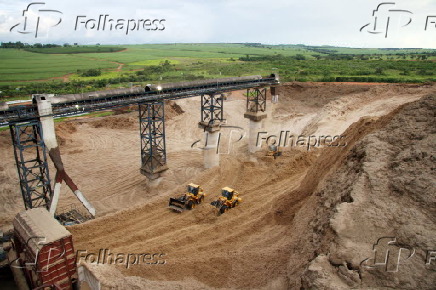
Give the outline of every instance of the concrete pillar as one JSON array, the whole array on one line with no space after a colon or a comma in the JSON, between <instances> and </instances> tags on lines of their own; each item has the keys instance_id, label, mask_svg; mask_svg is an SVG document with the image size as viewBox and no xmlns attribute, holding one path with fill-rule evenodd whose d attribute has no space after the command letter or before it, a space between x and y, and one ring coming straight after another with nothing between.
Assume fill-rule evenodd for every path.
<instances>
[{"instance_id":1,"label":"concrete pillar","mask_svg":"<svg viewBox=\"0 0 436 290\"><path fill-rule=\"evenodd\" d=\"M56 138L51 101L50 100L50 95L35 95L34 97L36 101L41 124L43 140L45 145L49 151L49 155L57 171L56 173L54 191L49 212L54 215L57 207L62 181L65 181L67 185L73 192L79 200L94 218L96 212L94 207L92 206L65 171L60 152Z\"/></svg>"},{"instance_id":2,"label":"concrete pillar","mask_svg":"<svg viewBox=\"0 0 436 290\"><path fill-rule=\"evenodd\" d=\"M263 126L262 125L263 122L261 121L255 121L251 119L250 118L249 125L249 140L248 138L249 143L248 145L249 151L250 153L254 153L260 150L261 148L257 146L256 147L257 143L258 134Z\"/></svg>"},{"instance_id":3,"label":"concrete pillar","mask_svg":"<svg viewBox=\"0 0 436 290\"><path fill-rule=\"evenodd\" d=\"M276 87L271 87L271 95L272 103L274 104L278 103L279 99L278 91Z\"/></svg>"},{"instance_id":4,"label":"concrete pillar","mask_svg":"<svg viewBox=\"0 0 436 290\"><path fill-rule=\"evenodd\" d=\"M257 147L257 139L258 133L262 127L263 121L267 116L267 114L263 112L246 112L244 115L245 118L249 119L249 145L248 143L249 152L252 153L256 152L260 150L260 147Z\"/></svg>"},{"instance_id":5,"label":"concrete pillar","mask_svg":"<svg viewBox=\"0 0 436 290\"><path fill-rule=\"evenodd\" d=\"M205 138L206 142L204 148L203 147L204 166L206 169L211 168L218 166L220 162L220 158L218 149L220 136L220 131L218 130L213 130L209 131L205 131Z\"/></svg>"}]
</instances>

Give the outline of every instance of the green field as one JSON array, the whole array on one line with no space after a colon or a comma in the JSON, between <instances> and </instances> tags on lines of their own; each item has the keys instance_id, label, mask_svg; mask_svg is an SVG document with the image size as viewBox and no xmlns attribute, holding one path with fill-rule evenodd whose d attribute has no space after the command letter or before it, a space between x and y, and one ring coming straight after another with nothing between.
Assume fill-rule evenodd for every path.
<instances>
[{"instance_id":1,"label":"green field","mask_svg":"<svg viewBox=\"0 0 436 290\"><path fill-rule=\"evenodd\" d=\"M153 82L164 82L257 74L266 75L276 71L280 74L282 81L349 81L372 82L417 82L436 81L436 50L422 49L368 49L342 48L326 46L313 47L300 45L222 44L150 44L146 45L53 47L45 48L0 48L0 90L3 96L13 97L28 96L35 92L70 93L100 89L107 87L120 87L135 84L143 84ZM91 69L99 69L99 75L85 77L84 72Z\"/></svg>"},{"instance_id":2,"label":"green field","mask_svg":"<svg viewBox=\"0 0 436 290\"><path fill-rule=\"evenodd\" d=\"M107 69L112 68L117 68L117 64L91 57L92 54L81 55L71 54L46 54L34 53L22 50L14 49L0 49L0 84L10 83L12 81L23 81L42 80L55 77L61 77L67 74L76 72L77 70L81 70L93 68L103 68Z\"/></svg>"},{"instance_id":3,"label":"green field","mask_svg":"<svg viewBox=\"0 0 436 290\"><path fill-rule=\"evenodd\" d=\"M92 53L109 53L118 52L124 50L125 48L118 46L67 46L65 47L61 47L39 48L24 48L25 52L26 51L37 53L50 54L69 54Z\"/></svg>"}]
</instances>

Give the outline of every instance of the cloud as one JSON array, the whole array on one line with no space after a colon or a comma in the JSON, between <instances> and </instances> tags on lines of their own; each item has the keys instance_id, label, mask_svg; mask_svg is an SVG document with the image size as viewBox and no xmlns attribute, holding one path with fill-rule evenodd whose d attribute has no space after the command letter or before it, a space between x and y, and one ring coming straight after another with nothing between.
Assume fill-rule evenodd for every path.
<instances>
[{"instance_id":1,"label":"cloud","mask_svg":"<svg viewBox=\"0 0 436 290\"><path fill-rule=\"evenodd\" d=\"M413 11L413 22L403 29L392 27L392 34L388 38L358 31L362 26L371 21L372 11L382 2L373 0L354 0L353 2L342 0L321 1L279 0L217 0L213 1L191 0L177 0L141 1L132 0L114 1L94 0L96 1L80 0L71 1L63 0L46 0L46 6L63 12L61 25L50 29L50 33L45 39L36 39L30 35L23 35L9 32L10 27L18 22L23 11L31 1L0 1L0 41L44 42L113 43L153 43L194 42L259 42L276 44L281 43L300 43L316 45L338 45L376 47L436 47L432 37L436 31L436 27L425 33L424 28L426 15L436 15L436 2L432 0L421 0L417 3L398 0L396 6ZM136 19L148 18L165 19L165 31L136 31L128 34L118 31L74 31L75 22L78 15L83 15L89 18L96 18L108 14L111 18Z\"/></svg>"}]
</instances>

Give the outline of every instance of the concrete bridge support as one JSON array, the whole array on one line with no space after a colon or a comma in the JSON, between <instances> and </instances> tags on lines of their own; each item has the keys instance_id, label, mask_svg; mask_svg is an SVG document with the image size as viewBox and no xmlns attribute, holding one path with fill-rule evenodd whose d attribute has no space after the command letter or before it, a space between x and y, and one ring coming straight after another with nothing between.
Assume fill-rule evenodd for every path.
<instances>
[{"instance_id":1,"label":"concrete bridge support","mask_svg":"<svg viewBox=\"0 0 436 290\"><path fill-rule=\"evenodd\" d=\"M52 108L49 95L33 95L33 102L36 103L39 118L25 122L12 124L10 128L14 150L15 159L19 177L21 190L26 210L39 207L45 207L51 214L55 214L60 193L62 181L65 181L76 196L92 216L95 217L95 209L86 199L65 171L56 138ZM56 171L54 190L51 186L47 158L47 152L55 167Z\"/></svg>"},{"instance_id":2,"label":"concrete bridge support","mask_svg":"<svg viewBox=\"0 0 436 290\"><path fill-rule=\"evenodd\" d=\"M211 130L207 131L205 131L205 138L206 142L204 147L203 150L204 166L206 169L211 168L218 166L219 166L220 162L219 150L220 132L219 128L218 127L216 131Z\"/></svg>"},{"instance_id":3,"label":"concrete bridge support","mask_svg":"<svg viewBox=\"0 0 436 290\"><path fill-rule=\"evenodd\" d=\"M64 166L61 156L60 150L57 142L54 124L52 106L49 95L34 95L33 98L37 105L38 113L42 131L41 135L50 157L56 169L56 172L54 189L50 204L50 213L54 215L56 211L62 183L64 181L91 215L95 218L95 209L86 198L66 172Z\"/></svg>"},{"instance_id":4,"label":"concrete bridge support","mask_svg":"<svg viewBox=\"0 0 436 290\"><path fill-rule=\"evenodd\" d=\"M248 112L244 114L245 118L249 119L249 131L248 135L249 139L248 142L249 142L248 146L249 150L250 153L254 153L260 150L262 148L259 146L257 146L258 140L258 134L261 130L263 126L263 120L267 117L267 113L258 112L254 113L252 112Z\"/></svg>"},{"instance_id":5,"label":"concrete bridge support","mask_svg":"<svg viewBox=\"0 0 436 290\"><path fill-rule=\"evenodd\" d=\"M275 104L279 102L278 88L274 86L273 85L270 89L271 95L271 99L273 104Z\"/></svg>"}]
</instances>

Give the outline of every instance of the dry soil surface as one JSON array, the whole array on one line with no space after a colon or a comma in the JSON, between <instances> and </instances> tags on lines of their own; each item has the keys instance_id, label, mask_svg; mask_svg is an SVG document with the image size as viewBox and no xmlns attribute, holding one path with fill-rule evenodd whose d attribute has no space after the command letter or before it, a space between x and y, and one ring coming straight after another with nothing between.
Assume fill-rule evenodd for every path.
<instances>
[{"instance_id":1,"label":"dry soil surface","mask_svg":"<svg viewBox=\"0 0 436 290\"><path fill-rule=\"evenodd\" d=\"M199 98L181 100L167 105L168 119L166 124L168 169L160 180L151 182L139 173L140 159L140 145L137 112L102 118L80 119L57 124L57 132L66 170L97 210L98 219L69 228L73 235L76 250L98 253L100 249L108 249L111 253L134 254L159 253L164 264L150 265L143 263L134 266L87 264L106 287L121 289L193 289L216 288L275 289L395 287L429 289L434 288L436 260L426 266L426 252L436 249L435 226L434 156L435 140L435 98L431 96L436 86L428 85L288 83L279 88L280 98L278 105L268 102L268 117L263 124L263 130L269 135L279 135L282 130L292 135L316 136L323 135L343 135L346 146L319 147L308 150L306 145L283 148L283 155L276 159L265 157L265 147L255 154L248 154L247 136L236 142L235 134L249 130L248 120L244 119L245 103L243 92L232 92L224 106L228 127L222 128L221 167L204 170L201 145L205 135L197 125L200 117ZM6 229L14 215L23 209L8 131L0 135L0 186L1 202L0 223ZM208 195L204 203L193 210L177 214L167 209L168 198L183 193L186 184L191 182L201 184ZM210 205L225 185L239 190L243 203L221 216L217 216ZM374 260L373 244L383 237L391 238L389 246L399 253L399 267L395 273L394 257L384 264ZM78 203L72 193L64 185L59 207Z\"/></svg>"}]
</instances>

